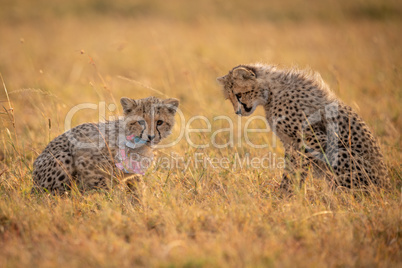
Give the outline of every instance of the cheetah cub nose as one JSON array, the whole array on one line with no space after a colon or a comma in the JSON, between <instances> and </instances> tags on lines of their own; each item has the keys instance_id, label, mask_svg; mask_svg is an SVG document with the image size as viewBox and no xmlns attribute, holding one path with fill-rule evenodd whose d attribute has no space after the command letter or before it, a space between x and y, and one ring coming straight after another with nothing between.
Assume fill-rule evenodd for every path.
<instances>
[{"instance_id":1,"label":"cheetah cub nose","mask_svg":"<svg viewBox=\"0 0 402 268\"><path fill-rule=\"evenodd\" d=\"M151 141L155 138L155 135L151 136L152 135L148 135L148 140Z\"/></svg>"}]
</instances>

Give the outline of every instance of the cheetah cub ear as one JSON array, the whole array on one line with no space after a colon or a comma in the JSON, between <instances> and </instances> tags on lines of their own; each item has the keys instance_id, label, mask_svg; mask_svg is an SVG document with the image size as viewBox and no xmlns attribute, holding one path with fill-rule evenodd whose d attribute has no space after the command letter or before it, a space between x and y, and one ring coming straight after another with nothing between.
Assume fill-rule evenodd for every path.
<instances>
[{"instance_id":1,"label":"cheetah cub ear","mask_svg":"<svg viewBox=\"0 0 402 268\"><path fill-rule=\"evenodd\" d=\"M233 77L239 79L255 79L255 74L251 71L245 68L241 67L240 67L233 70Z\"/></svg>"},{"instance_id":2,"label":"cheetah cub ear","mask_svg":"<svg viewBox=\"0 0 402 268\"><path fill-rule=\"evenodd\" d=\"M225 81L227 77L227 75L221 77L219 77L216 79L217 81L220 85L224 85L225 83Z\"/></svg>"},{"instance_id":3,"label":"cheetah cub ear","mask_svg":"<svg viewBox=\"0 0 402 268\"><path fill-rule=\"evenodd\" d=\"M120 99L120 102L123 108L124 114L128 114L129 113L133 110L138 106L138 102L137 104L136 100L124 97Z\"/></svg>"},{"instance_id":4,"label":"cheetah cub ear","mask_svg":"<svg viewBox=\"0 0 402 268\"><path fill-rule=\"evenodd\" d=\"M163 100L163 104L165 104L166 105L169 112L174 115L176 112L179 105L179 100L174 98L168 98L170 99Z\"/></svg>"}]
</instances>

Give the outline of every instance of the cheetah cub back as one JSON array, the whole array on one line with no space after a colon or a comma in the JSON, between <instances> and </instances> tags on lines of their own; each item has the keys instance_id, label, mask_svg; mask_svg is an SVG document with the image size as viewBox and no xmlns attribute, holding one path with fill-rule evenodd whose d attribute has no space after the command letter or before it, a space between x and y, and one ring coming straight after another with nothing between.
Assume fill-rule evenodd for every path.
<instances>
[{"instance_id":1,"label":"cheetah cub back","mask_svg":"<svg viewBox=\"0 0 402 268\"><path fill-rule=\"evenodd\" d=\"M179 104L177 99L167 99L163 100L155 97L136 100L122 97L120 101L124 111L124 116L118 120L101 123L86 123L75 127L71 129L52 140L34 162L33 180L35 189L45 189L53 193L60 193L70 188L73 181L83 190L100 188L109 189L113 183L116 173L143 174L149 165L152 158L152 145L158 144L162 140L170 135L175 122L174 117Z\"/></svg>"},{"instance_id":2,"label":"cheetah cub back","mask_svg":"<svg viewBox=\"0 0 402 268\"><path fill-rule=\"evenodd\" d=\"M293 69L283 70L270 65L253 64L234 67L229 73L216 79L222 86L225 99L229 99L233 105L235 113L241 116L251 115L259 104L264 107L266 118L271 128L284 145L286 165L281 188L289 190L295 178L296 173L300 174L302 184L309 169L316 175L325 177L331 185L352 188L366 188L373 185L384 188L390 187L387 172L379 146L368 126L356 112L350 107L337 98L317 73Z\"/></svg>"}]
</instances>

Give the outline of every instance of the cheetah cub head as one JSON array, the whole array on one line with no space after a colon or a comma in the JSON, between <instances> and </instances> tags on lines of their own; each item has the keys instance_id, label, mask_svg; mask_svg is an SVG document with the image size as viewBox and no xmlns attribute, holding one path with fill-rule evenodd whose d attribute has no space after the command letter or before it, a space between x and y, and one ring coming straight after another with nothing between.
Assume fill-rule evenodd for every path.
<instances>
[{"instance_id":1,"label":"cheetah cub head","mask_svg":"<svg viewBox=\"0 0 402 268\"><path fill-rule=\"evenodd\" d=\"M125 115L124 124L125 136L138 137L147 143L147 145L154 145L159 143L163 139L170 135L175 122L174 117L178 107L179 103L178 99L171 98L163 100L155 97L150 97L137 100L123 97L120 101L124 111L124 117Z\"/></svg>"},{"instance_id":2,"label":"cheetah cub head","mask_svg":"<svg viewBox=\"0 0 402 268\"><path fill-rule=\"evenodd\" d=\"M227 75L217 78L217 81L222 85L225 99L229 99L231 102L235 111L235 113L241 116L247 116L252 114L255 110L257 106L265 103L266 99L260 89L256 71L256 68L251 66L241 65L232 69Z\"/></svg>"}]
</instances>

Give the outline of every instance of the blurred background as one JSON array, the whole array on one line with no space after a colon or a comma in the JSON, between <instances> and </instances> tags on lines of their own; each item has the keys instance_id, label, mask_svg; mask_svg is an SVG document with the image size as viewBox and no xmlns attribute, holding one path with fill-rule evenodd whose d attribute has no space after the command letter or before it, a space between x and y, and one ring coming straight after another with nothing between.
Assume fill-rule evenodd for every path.
<instances>
[{"instance_id":1,"label":"blurred background","mask_svg":"<svg viewBox=\"0 0 402 268\"><path fill-rule=\"evenodd\" d=\"M229 102L225 102L215 79L238 64L260 62L287 67L312 68L320 73L336 94L360 113L380 138L388 155L399 155L402 125L401 113L402 3L397 0L379 0L243 1L239 0L227 1L212 0L196 1L176 0L122 1L91 0L73 1L54 1L0 0L0 71L14 109L16 135L22 135L25 145L39 152L48 141L64 131L64 120L69 110L76 105L87 102L98 104L101 100L108 105L114 103L119 107L112 111L106 110L106 116L122 112L118 101L120 97L142 98L150 95L175 97L181 99L181 108L186 117L201 115L211 118L218 115L226 115L237 121ZM99 120L99 111L87 109L74 116L73 124ZM9 116L4 110L1 123L5 128L12 128ZM8 109L7 97L3 88L0 95L3 106ZM262 142L271 140L269 135L257 135ZM2 127L3 140L8 140L6 130ZM217 121L213 128L224 127ZM209 139L209 133L199 139ZM189 145L182 144L183 149Z\"/></svg>"},{"instance_id":2,"label":"blurred background","mask_svg":"<svg viewBox=\"0 0 402 268\"><path fill-rule=\"evenodd\" d=\"M401 267L401 193L402 164L401 143L402 121L402 0L284 0L278 1L248 0L147 0L68 0L0 0L0 267L256 267ZM211 132L189 133L192 143L211 145L204 149L195 149L184 139L177 145L157 152L162 155L176 154L186 162L200 152L204 158L229 159L231 164L236 163L235 153L242 159L273 155L273 159L283 159L283 149L279 141L275 144L272 133L248 133L253 144L269 144L268 148L257 150L246 144L237 130L243 130L248 118L237 118L229 101L225 101L216 80L235 66L254 62L312 69L319 72L339 98L356 110L369 125L381 144L395 189L389 193L367 193L331 191L323 180L309 180L289 198L277 190L284 170L273 163L266 169L245 167L237 170L191 165L188 169L178 168L158 169L145 175L138 187L138 195L129 193L120 185L109 192L71 193L66 198L31 193L33 161L50 140L65 131L65 120L73 108L87 103L98 108L80 110L73 117L72 126L85 122L95 122L123 113L118 100L122 97L141 98L150 96L178 98L186 122L193 116L203 116L211 122ZM231 126L227 120L213 120L217 116L226 116L234 122L234 146L221 149L211 146L212 138L222 145L230 141L230 133L223 131L214 136L214 131ZM266 128L264 120L254 120L249 128ZM175 139L183 128L179 119L171 137ZM195 120L189 128L206 127L205 121ZM255 114L264 116L261 108Z\"/></svg>"}]
</instances>

